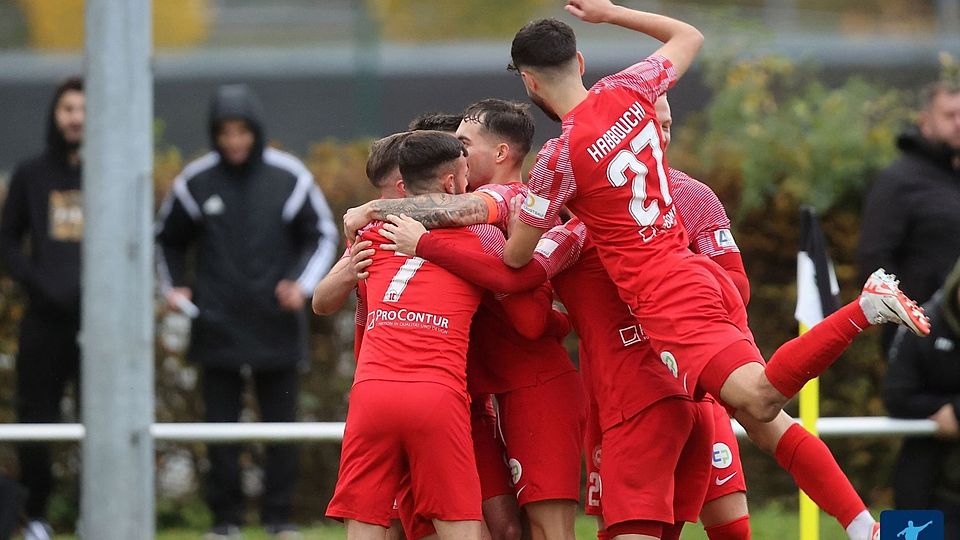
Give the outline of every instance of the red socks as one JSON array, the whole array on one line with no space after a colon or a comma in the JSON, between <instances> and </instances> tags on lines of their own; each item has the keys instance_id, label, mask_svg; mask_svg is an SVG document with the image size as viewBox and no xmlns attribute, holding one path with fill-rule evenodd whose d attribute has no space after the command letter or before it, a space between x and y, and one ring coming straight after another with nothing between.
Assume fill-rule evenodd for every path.
<instances>
[{"instance_id":1,"label":"red socks","mask_svg":"<svg viewBox=\"0 0 960 540\"><path fill-rule=\"evenodd\" d=\"M751 531L749 523L749 515L745 515L730 522L705 528L707 535L710 540L749 540L751 537Z\"/></svg>"},{"instance_id":2,"label":"red socks","mask_svg":"<svg viewBox=\"0 0 960 540\"><path fill-rule=\"evenodd\" d=\"M775 457L780 466L789 472L797 484L819 507L838 520L845 529L866 507L835 460L827 446L818 438L814 436L798 423L787 429L778 443L775 453Z\"/></svg>"},{"instance_id":3,"label":"red socks","mask_svg":"<svg viewBox=\"0 0 960 540\"><path fill-rule=\"evenodd\" d=\"M783 344L771 357L765 369L765 374L772 385L785 397L790 398L797 394L808 381L818 376L830 366L849 346L854 338L869 325L858 300L846 305L817 324L806 333Z\"/></svg>"}]
</instances>

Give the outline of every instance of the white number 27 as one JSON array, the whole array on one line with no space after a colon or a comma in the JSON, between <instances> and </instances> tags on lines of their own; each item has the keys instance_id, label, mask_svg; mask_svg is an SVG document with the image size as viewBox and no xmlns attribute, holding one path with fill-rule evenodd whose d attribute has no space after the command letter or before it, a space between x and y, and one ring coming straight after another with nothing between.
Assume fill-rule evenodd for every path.
<instances>
[{"instance_id":1,"label":"white number 27","mask_svg":"<svg viewBox=\"0 0 960 540\"><path fill-rule=\"evenodd\" d=\"M629 206L630 213L640 226L645 227L655 223L660 214L659 202L655 199L646 205L647 191L646 181L649 171L647 166L638 159L638 155L645 147L650 146L657 168L656 173L659 179L659 187L665 205L671 204L672 200L669 190L668 181L663 164L663 153L660 143L659 135L656 128L655 121L650 121L630 142L630 149L621 149L610 162L607 171L607 178L614 187L622 187L628 183L627 170L632 171L635 175L631 186L633 194Z\"/></svg>"}]
</instances>

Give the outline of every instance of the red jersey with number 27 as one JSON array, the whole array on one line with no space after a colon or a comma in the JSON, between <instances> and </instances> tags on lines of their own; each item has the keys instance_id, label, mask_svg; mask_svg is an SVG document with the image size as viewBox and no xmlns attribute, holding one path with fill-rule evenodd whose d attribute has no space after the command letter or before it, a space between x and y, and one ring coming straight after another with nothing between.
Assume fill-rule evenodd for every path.
<instances>
[{"instance_id":1,"label":"red jersey with number 27","mask_svg":"<svg viewBox=\"0 0 960 540\"><path fill-rule=\"evenodd\" d=\"M601 79L590 89L587 97L563 118L561 136L546 143L539 153L529 179L530 194L522 206L520 218L526 224L543 229L552 227L562 206L566 205L585 223L597 247L605 267L620 289L623 300L629 304L648 286L656 283L678 260L689 255L688 243L670 193L667 161L663 153L662 136L654 107L655 102L676 80L675 70L664 56L652 56L624 70Z\"/></svg>"},{"instance_id":2,"label":"red jersey with number 27","mask_svg":"<svg viewBox=\"0 0 960 540\"><path fill-rule=\"evenodd\" d=\"M466 359L471 321L480 302L482 289L421 258L407 256L384 250L379 246L390 242L381 236L379 222L361 231L361 240L372 240L375 251L369 277L361 283L360 294L365 298L367 309L364 334L356 369L355 383L367 380L434 382L443 384L466 396ZM479 230L486 226L436 230L431 233L452 239L467 248L483 251Z\"/></svg>"}]
</instances>

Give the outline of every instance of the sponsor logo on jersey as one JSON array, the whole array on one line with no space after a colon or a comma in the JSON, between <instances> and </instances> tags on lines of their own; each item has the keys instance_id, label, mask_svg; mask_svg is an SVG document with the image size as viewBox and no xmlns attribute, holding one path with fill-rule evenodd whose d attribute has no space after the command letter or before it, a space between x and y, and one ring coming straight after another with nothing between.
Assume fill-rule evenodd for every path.
<instances>
[{"instance_id":1,"label":"sponsor logo on jersey","mask_svg":"<svg viewBox=\"0 0 960 540\"><path fill-rule=\"evenodd\" d=\"M646 226L638 230L641 240L645 243L652 241L656 236L669 230L676 226L677 222L677 211L676 206L671 206L670 210L663 215L662 224Z\"/></svg>"},{"instance_id":2,"label":"sponsor logo on jersey","mask_svg":"<svg viewBox=\"0 0 960 540\"><path fill-rule=\"evenodd\" d=\"M675 378L678 378L678 366L675 358L673 354L668 351L664 351L660 354L660 358L662 362L669 370Z\"/></svg>"},{"instance_id":3,"label":"sponsor logo on jersey","mask_svg":"<svg viewBox=\"0 0 960 540\"><path fill-rule=\"evenodd\" d=\"M541 238L536 247L535 252L547 258L551 257L552 255L559 245L556 241L548 238Z\"/></svg>"},{"instance_id":4,"label":"sponsor logo on jersey","mask_svg":"<svg viewBox=\"0 0 960 540\"><path fill-rule=\"evenodd\" d=\"M714 232L714 240L717 248L736 248L737 246L731 231L728 229L721 229Z\"/></svg>"},{"instance_id":5,"label":"sponsor logo on jersey","mask_svg":"<svg viewBox=\"0 0 960 540\"><path fill-rule=\"evenodd\" d=\"M628 327L619 329L619 333L624 346L629 346L642 341L642 334L636 324Z\"/></svg>"},{"instance_id":6,"label":"sponsor logo on jersey","mask_svg":"<svg viewBox=\"0 0 960 540\"><path fill-rule=\"evenodd\" d=\"M372 330L376 325L411 328L423 328L435 330L446 333L449 328L449 319L443 316L430 313L414 311L405 309L390 310L388 309L376 309L368 315L367 330Z\"/></svg>"},{"instance_id":7,"label":"sponsor logo on jersey","mask_svg":"<svg viewBox=\"0 0 960 540\"><path fill-rule=\"evenodd\" d=\"M222 215L225 209L225 204L221 197L217 194L214 194L205 201L203 205L203 210L206 215Z\"/></svg>"},{"instance_id":8,"label":"sponsor logo on jersey","mask_svg":"<svg viewBox=\"0 0 960 540\"><path fill-rule=\"evenodd\" d=\"M545 219L551 201L547 199L530 192L527 196L522 207L523 211L533 216L541 219Z\"/></svg>"},{"instance_id":9,"label":"sponsor logo on jersey","mask_svg":"<svg viewBox=\"0 0 960 540\"><path fill-rule=\"evenodd\" d=\"M733 462L733 457L729 446L722 442L718 442L713 445L711 457L713 466L719 469L727 469Z\"/></svg>"}]
</instances>

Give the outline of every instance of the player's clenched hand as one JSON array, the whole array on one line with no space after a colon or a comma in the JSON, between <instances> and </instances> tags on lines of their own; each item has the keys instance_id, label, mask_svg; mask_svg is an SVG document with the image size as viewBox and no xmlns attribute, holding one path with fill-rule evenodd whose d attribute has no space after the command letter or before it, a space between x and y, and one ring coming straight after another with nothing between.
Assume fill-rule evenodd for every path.
<instances>
[{"instance_id":1,"label":"player's clenched hand","mask_svg":"<svg viewBox=\"0 0 960 540\"><path fill-rule=\"evenodd\" d=\"M423 225L419 222L401 213L400 217L393 215L387 216L387 221L384 225L381 233L384 237L393 242L392 244L384 244L382 249L394 251L409 255L415 255L417 245L421 236L427 232Z\"/></svg>"},{"instance_id":2,"label":"player's clenched hand","mask_svg":"<svg viewBox=\"0 0 960 540\"><path fill-rule=\"evenodd\" d=\"M351 260L350 264L352 269L353 274L357 280L362 280L370 276L367 269L373 262L372 258L375 252L372 248L373 242L364 240L356 243L351 247Z\"/></svg>"},{"instance_id":3,"label":"player's clenched hand","mask_svg":"<svg viewBox=\"0 0 960 540\"><path fill-rule=\"evenodd\" d=\"M600 23L608 21L615 6L610 0L568 0L564 10L586 22L595 23Z\"/></svg>"},{"instance_id":4,"label":"player's clenched hand","mask_svg":"<svg viewBox=\"0 0 960 540\"><path fill-rule=\"evenodd\" d=\"M357 236L357 232L371 222L370 211L370 204L369 202L361 206L348 209L343 217L345 237L349 240L353 239Z\"/></svg>"}]
</instances>

